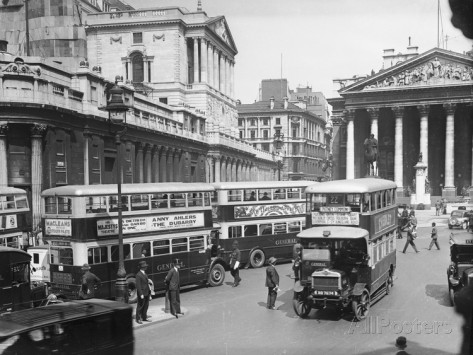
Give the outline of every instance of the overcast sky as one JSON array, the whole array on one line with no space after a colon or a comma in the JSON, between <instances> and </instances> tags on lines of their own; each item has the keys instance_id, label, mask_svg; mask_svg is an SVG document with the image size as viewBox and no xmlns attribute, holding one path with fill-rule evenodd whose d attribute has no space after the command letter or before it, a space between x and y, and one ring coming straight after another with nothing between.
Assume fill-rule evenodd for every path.
<instances>
[{"instance_id":1,"label":"overcast sky","mask_svg":"<svg viewBox=\"0 0 473 355\"><path fill-rule=\"evenodd\" d=\"M258 99L258 90L262 79L276 79L282 77L288 79L290 88L310 85L314 91L322 91L327 98L333 97L332 79L369 74L373 70L378 71L382 66L383 49L393 48L397 52L405 52L411 36L411 44L419 47L419 54L437 46L437 0L215 0L201 0L203 9L209 17L224 15L226 19L238 50L235 68L235 98L245 103L251 103ZM460 31L451 25L451 12L447 0L440 0L441 19L440 24L440 34L448 37L448 42L442 41L439 47L462 53L472 49L473 41L464 37ZM166 6L179 6L195 12L198 0L124 0L135 8L144 8Z\"/></svg>"}]
</instances>

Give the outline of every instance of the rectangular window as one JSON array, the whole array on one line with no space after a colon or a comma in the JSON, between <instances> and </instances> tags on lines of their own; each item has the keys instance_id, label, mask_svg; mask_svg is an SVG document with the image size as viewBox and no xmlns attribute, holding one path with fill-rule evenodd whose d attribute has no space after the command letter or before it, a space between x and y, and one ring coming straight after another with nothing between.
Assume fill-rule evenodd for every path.
<instances>
[{"instance_id":1,"label":"rectangular window","mask_svg":"<svg viewBox=\"0 0 473 355\"><path fill-rule=\"evenodd\" d=\"M258 234L258 226L256 225L246 225L244 228L244 232L245 232L244 236L247 237L257 236Z\"/></svg>"},{"instance_id":2,"label":"rectangular window","mask_svg":"<svg viewBox=\"0 0 473 355\"><path fill-rule=\"evenodd\" d=\"M272 224L261 224L260 227L260 235L265 235L272 234Z\"/></svg>"},{"instance_id":3,"label":"rectangular window","mask_svg":"<svg viewBox=\"0 0 473 355\"><path fill-rule=\"evenodd\" d=\"M172 240L172 253L183 252L184 252L188 251L187 240L187 238L177 238Z\"/></svg>"},{"instance_id":4,"label":"rectangular window","mask_svg":"<svg viewBox=\"0 0 473 355\"><path fill-rule=\"evenodd\" d=\"M58 214L71 214L72 212L71 208L72 204L72 200L70 198L64 197L59 197L57 198L58 202Z\"/></svg>"},{"instance_id":5,"label":"rectangular window","mask_svg":"<svg viewBox=\"0 0 473 355\"><path fill-rule=\"evenodd\" d=\"M264 126L268 126L269 124L269 119L268 118L264 118L263 120L263 124Z\"/></svg>"},{"instance_id":6,"label":"rectangular window","mask_svg":"<svg viewBox=\"0 0 473 355\"><path fill-rule=\"evenodd\" d=\"M231 202L237 201L241 201L242 199L242 190L228 190L228 201L233 201Z\"/></svg>"},{"instance_id":7,"label":"rectangular window","mask_svg":"<svg viewBox=\"0 0 473 355\"><path fill-rule=\"evenodd\" d=\"M57 212L57 207L56 198L52 196L51 196L44 198L45 213L48 214L56 214Z\"/></svg>"},{"instance_id":8,"label":"rectangular window","mask_svg":"<svg viewBox=\"0 0 473 355\"><path fill-rule=\"evenodd\" d=\"M274 234L278 234L287 233L287 223L283 222L285 223L275 223L274 226Z\"/></svg>"},{"instance_id":9,"label":"rectangular window","mask_svg":"<svg viewBox=\"0 0 473 355\"><path fill-rule=\"evenodd\" d=\"M103 213L107 211L106 202L106 197L104 196L100 196L98 197L89 197L87 202L86 203L86 212L89 213Z\"/></svg>"},{"instance_id":10,"label":"rectangular window","mask_svg":"<svg viewBox=\"0 0 473 355\"><path fill-rule=\"evenodd\" d=\"M111 246L111 261L113 261L117 262L119 258L119 254L118 245L113 245L115 246ZM125 258L126 259L130 259L130 244L123 244L123 254Z\"/></svg>"},{"instance_id":11,"label":"rectangular window","mask_svg":"<svg viewBox=\"0 0 473 355\"><path fill-rule=\"evenodd\" d=\"M286 199L286 190L284 189L276 189L278 190L274 191L274 199Z\"/></svg>"},{"instance_id":12,"label":"rectangular window","mask_svg":"<svg viewBox=\"0 0 473 355\"><path fill-rule=\"evenodd\" d=\"M203 205L203 193L193 193L191 194L193 195L189 194L188 199L189 206L187 207L202 207Z\"/></svg>"},{"instance_id":13,"label":"rectangular window","mask_svg":"<svg viewBox=\"0 0 473 355\"><path fill-rule=\"evenodd\" d=\"M291 232L300 232L301 230L301 221L296 221L292 222L289 222L288 225L288 231Z\"/></svg>"},{"instance_id":14,"label":"rectangular window","mask_svg":"<svg viewBox=\"0 0 473 355\"><path fill-rule=\"evenodd\" d=\"M131 195L131 209L132 211L141 210L148 210L149 208L149 196L147 195L143 195L139 194L141 195Z\"/></svg>"},{"instance_id":15,"label":"rectangular window","mask_svg":"<svg viewBox=\"0 0 473 355\"><path fill-rule=\"evenodd\" d=\"M160 97L159 100L159 102L164 104L168 104L168 98L166 97Z\"/></svg>"},{"instance_id":16,"label":"rectangular window","mask_svg":"<svg viewBox=\"0 0 473 355\"><path fill-rule=\"evenodd\" d=\"M258 199L261 200L271 200L272 198L271 193L271 189L258 189Z\"/></svg>"},{"instance_id":17,"label":"rectangular window","mask_svg":"<svg viewBox=\"0 0 473 355\"><path fill-rule=\"evenodd\" d=\"M142 32L135 32L137 33L133 33L133 43L135 44L139 44L143 43L143 36Z\"/></svg>"},{"instance_id":18,"label":"rectangular window","mask_svg":"<svg viewBox=\"0 0 473 355\"><path fill-rule=\"evenodd\" d=\"M169 254L170 252L170 245L169 240L160 240L156 241L153 241L153 255L160 255Z\"/></svg>"},{"instance_id":19,"label":"rectangular window","mask_svg":"<svg viewBox=\"0 0 473 355\"><path fill-rule=\"evenodd\" d=\"M150 243L148 242L144 242L142 243L137 243L133 244L133 259L140 258L149 257L150 255Z\"/></svg>"},{"instance_id":20,"label":"rectangular window","mask_svg":"<svg viewBox=\"0 0 473 355\"><path fill-rule=\"evenodd\" d=\"M242 230L241 226L232 226L228 228L228 238L238 238L242 236Z\"/></svg>"},{"instance_id":21,"label":"rectangular window","mask_svg":"<svg viewBox=\"0 0 473 355\"><path fill-rule=\"evenodd\" d=\"M182 207L186 207L186 194L184 193L177 193L175 194L171 194L170 199L170 201L171 207L175 207L179 208Z\"/></svg>"},{"instance_id":22,"label":"rectangular window","mask_svg":"<svg viewBox=\"0 0 473 355\"><path fill-rule=\"evenodd\" d=\"M98 98L97 87L92 85L90 87L90 99L93 104L97 105L98 101Z\"/></svg>"},{"instance_id":23,"label":"rectangular window","mask_svg":"<svg viewBox=\"0 0 473 355\"><path fill-rule=\"evenodd\" d=\"M256 139L256 131L255 130L251 130L250 133L250 138L254 139L255 137Z\"/></svg>"},{"instance_id":24,"label":"rectangular window","mask_svg":"<svg viewBox=\"0 0 473 355\"><path fill-rule=\"evenodd\" d=\"M205 250L205 241L204 236L196 236L194 237L190 237L189 242L189 250L192 251L201 251Z\"/></svg>"},{"instance_id":25,"label":"rectangular window","mask_svg":"<svg viewBox=\"0 0 473 355\"><path fill-rule=\"evenodd\" d=\"M276 125L280 125L281 124L281 120L280 117L276 117L275 119L275 123Z\"/></svg>"},{"instance_id":26,"label":"rectangular window","mask_svg":"<svg viewBox=\"0 0 473 355\"><path fill-rule=\"evenodd\" d=\"M107 247L98 247L94 248L89 248L88 251L88 263L91 264L95 264L104 263L108 261L108 251Z\"/></svg>"}]
</instances>

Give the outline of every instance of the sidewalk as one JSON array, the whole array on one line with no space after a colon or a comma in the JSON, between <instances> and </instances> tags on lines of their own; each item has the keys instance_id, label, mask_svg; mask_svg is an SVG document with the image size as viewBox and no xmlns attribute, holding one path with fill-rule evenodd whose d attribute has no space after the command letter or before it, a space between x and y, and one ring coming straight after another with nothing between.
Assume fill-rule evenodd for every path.
<instances>
[{"instance_id":1,"label":"sidewalk","mask_svg":"<svg viewBox=\"0 0 473 355\"><path fill-rule=\"evenodd\" d=\"M447 226L448 222L449 214L442 215L436 216L436 212L435 208L431 208L430 210L415 210L415 214L418 222L418 227L430 227L432 224L432 222L435 222L437 226Z\"/></svg>"},{"instance_id":2,"label":"sidewalk","mask_svg":"<svg viewBox=\"0 0 473 355\"><path fill-rule=\"evenodd\" d=\"M158 296L150 301L148 311L148 316L151 316L150 321L143 321L143 324L138 324L135 320L136 308L137 304L132 304L133 310L133 328L136 329L141 328L163 322L171 320L176 320L175 316L173 316L170 312L168 313L165 312L165 296ZM181 306L181 311L185 314L182 317L185 317L187 313L187 309Z\"/></svg>"}]
</instances>

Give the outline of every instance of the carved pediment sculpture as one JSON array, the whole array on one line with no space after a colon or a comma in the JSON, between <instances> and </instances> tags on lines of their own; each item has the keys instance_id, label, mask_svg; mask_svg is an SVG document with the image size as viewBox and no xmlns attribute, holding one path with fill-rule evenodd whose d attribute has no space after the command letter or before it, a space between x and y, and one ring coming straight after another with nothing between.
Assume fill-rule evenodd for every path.
<instances>
[{"instance_id":1,"label":"carved pediment sculpture","mask_svg":"<svg viewBox=\"0 0 473 355\"><path fill-rule=\"evenodd\" d=\"M31 66L27 64L25 64L23 60L20 58L16 58L14 62L8 64L4 67L2 67L1 72L5 73L21 75L36 76L41 76L41 71L40 67Z\"/></svg>"}]
</instances>

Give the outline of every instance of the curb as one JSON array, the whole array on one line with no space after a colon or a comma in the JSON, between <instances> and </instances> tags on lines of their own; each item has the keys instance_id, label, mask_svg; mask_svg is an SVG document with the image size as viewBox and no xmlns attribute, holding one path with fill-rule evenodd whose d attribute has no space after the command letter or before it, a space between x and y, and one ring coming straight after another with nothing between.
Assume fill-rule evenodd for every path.
<instances>
[{"instance_id":1,"label":"curb","mask_svg":"<svg viewBox=\"0 0 473 355\"><path fill-rule=\"evenodd\" d=\"M176 318L170 313L165 313L163 307L150 307L148 313L148 314L152 316L152 318L151 322L143 322L143 324L140 324L136 323L135 318L136 306L134 306L133 309L133 315L132 319L133 323L133 329L138 329L165 322ZM181 306L181 311L185 314L189 313L188 312L186 308L182 307ZM153 312L153 308L158 308L160 309L155 309Z\"/></svg>"}]
</instances>

